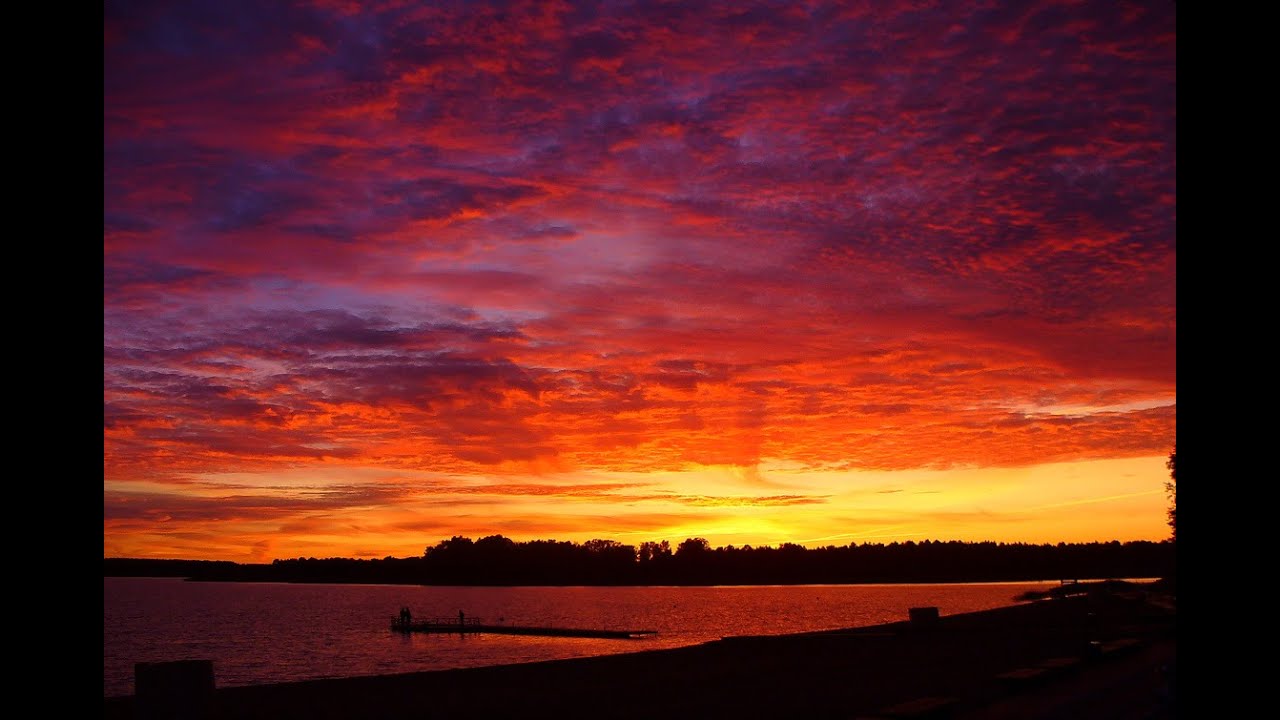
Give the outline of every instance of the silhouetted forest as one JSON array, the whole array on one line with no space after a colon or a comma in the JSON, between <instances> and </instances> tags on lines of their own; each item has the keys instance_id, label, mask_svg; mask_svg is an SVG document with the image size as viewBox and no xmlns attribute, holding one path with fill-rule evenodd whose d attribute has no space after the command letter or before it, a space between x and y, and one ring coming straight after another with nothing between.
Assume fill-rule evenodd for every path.
<instances>
[{"instance_id":1,"label":"silhouetted forest","mask_svg":"<svg viewBox=\"0 0 1280 720\"><path fill-rule=\"evenodd\" d=\"M1043 545L1016 543L932 541L805 548L794 544L713 548L702 538L687 539L673 549L667 541L628 545L610 540L593 540L582 543L547 540L520 542L498 535L475 540L457 536L427 548L422 557L373 559L325 558L278 559L269 564L104 558L104 576L173 576L208 581L248 581L454 585L698 585L1021 581L1093 578L1162 577L1173 573L1176 549L1172 543L1146 541Z\"/></svg>"}]
</instances>

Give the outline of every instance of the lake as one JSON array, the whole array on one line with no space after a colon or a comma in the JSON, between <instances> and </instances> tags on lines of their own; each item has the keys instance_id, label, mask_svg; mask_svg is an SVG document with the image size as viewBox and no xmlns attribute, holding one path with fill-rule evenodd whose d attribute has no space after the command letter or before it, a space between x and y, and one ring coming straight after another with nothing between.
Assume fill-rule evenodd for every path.
<instances>
[{"instance_id":1,"label":"lake","mask_svg":"<svg viewBox=\"0 0 1280 720\"><path fill-rule=\"evenodd\" d=\"M218 687L311 679L445 669L560 659L683 646L735 635L777 634L872 625L906 619L910 606L937 606L944 615L1008 606L1025 590L1049 588L1057 583L672 587L449 587L251 583L198 583L169 578L104 578L104 696L132 695L134 663L188 659L212 659ZM394 634L388 627L402 606L410 606L414 619L457 617L459 610L485 623L658 631L658 636L641 641L484 635Z\"/></svg>"}]
</instances>

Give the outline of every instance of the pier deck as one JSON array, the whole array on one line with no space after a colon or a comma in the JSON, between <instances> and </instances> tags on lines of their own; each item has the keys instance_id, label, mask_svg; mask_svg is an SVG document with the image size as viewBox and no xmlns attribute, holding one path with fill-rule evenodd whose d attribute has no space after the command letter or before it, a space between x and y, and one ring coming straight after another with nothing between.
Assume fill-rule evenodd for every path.
<instances>
[{"instance_id":1,"label":"pier deck","mask_svg":"<svg viewBox=\"0 0 1280 720\"><path fill-rule=\"evenodd\" d=\"M566 637L612 639L640 639L658 634L653 630L629 630L526 626L485 623L481 618L474 619L468 618L461 622L456 618L448 618L405 623L397 619L392 622L391 627L392 632L409 633L456 634L496 634L553 637Z\"/></svg>"}]
</instances>

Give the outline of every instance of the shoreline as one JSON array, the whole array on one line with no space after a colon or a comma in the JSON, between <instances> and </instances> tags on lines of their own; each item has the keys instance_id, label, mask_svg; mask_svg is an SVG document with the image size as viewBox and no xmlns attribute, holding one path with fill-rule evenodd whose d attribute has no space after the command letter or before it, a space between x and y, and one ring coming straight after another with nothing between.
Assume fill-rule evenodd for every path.
<instances>
[{"instance_id":1,"label":"shoreline","mask_svg":"<svg viewBox=\"0 0 1280 720\"><path fill-rule=\"evenodd\" d=\"M202 581L269 581L338 584L383 584L417 586L688 586L1028 582L1075 580L1087 576L1102 578L1160 577L1175 572L1177 550L1172 542L1141 541L1040 544L949 540L804 548L797 545L710 548L688 539L673 553L649 555L617 542L603 549L558 541L515 542L495 535L477 542L464 538L441 542L420 556L375 559L353 558L286 558L264 563L221 561L104 557L104 576L176 576Z\"/></svg>"},{"instance_id":2,"label":"shoreline","mask_svg":"<svg viewBox=\"0 0 1280 720\"><path fill-rule=\"evenodd\" d=\"M212 717L280 718L413 717L478 718L518 714L541 717L700 717L731 713L745 717L810 716L853 716L922 697L945 697L962 709L1005 697L1008 683L997 676L1055 658L1068 659L1086 671L1105 662L1099 655L1108 644L1123 640L1138 648L1164 642L1175 650L1176 610L1150 602L1144 589L1121 592L1100 592L942 617L926 623L903 621L866 627L783 635L735 636L690 646L540 662L221 688L212 693ZM133 718L135 696L104 698L105 715L111 718Z\"/></svg>"},{"instance_id":3,"label":"shoreline","mask_svg":"<svg viewBox=\"0 0 1280 720\"><path fill-rule=\"evenodd\" d=\"M312 585L392 587L502 588L736 588L759 587L791 588L820 587L881 587L939 585L1009 585L1062 583L1062 578L989 580L936 580L785 583L656 584L621 583L601 584L470 584L389 582L350 582L338 580L268 580L246 579L216 579L170 575L103 575L104 579L126 579L171 580L198 583ZM1118 582L1134 584L1146 584L1162 581L1160 577L1083 577L1071 579L1081 585L1106 582Z\"/></svg>"}]
</instances>

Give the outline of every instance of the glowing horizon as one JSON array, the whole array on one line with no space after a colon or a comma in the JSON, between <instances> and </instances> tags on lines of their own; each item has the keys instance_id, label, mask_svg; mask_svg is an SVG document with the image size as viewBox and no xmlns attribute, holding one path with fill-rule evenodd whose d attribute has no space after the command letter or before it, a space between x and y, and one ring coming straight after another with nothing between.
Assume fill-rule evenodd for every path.
<instances>
[{"instance_id":1,"label":"glowing horizon","mask_svg":"<svg viewBox=\"0 0 1280 720\"><path fill-rule=\"evenodd\" d=\"M646 0L619 13L592 4L162 3L106 7L104 98L104 556L253 560L305 556L404 557L452 535L631 542L704 536L715 545L838 544L890 540L1099 541L1167 538L1164 461L1176 440L1176 42L1173 9L1045 2L945 10L846 3L727 3L698 10Z\"/></svg>"}]
</instances>

